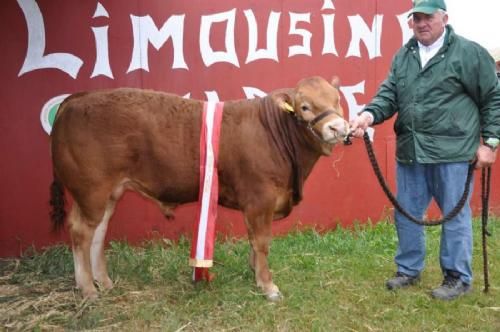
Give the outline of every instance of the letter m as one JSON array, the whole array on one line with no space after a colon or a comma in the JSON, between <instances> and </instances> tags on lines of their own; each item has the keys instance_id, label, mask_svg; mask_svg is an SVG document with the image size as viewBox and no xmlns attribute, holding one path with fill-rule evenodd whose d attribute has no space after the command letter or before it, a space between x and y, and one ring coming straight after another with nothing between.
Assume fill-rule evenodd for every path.
<instances>
[{"instance_id":1,"label":"letter m","mask_svg":"<svg viewBox=\"0 0 500 332\"><path fill-rule=\"evenodd\" d=\"M161 29L158 29L150 16L140 16L131 15L134 43L131 62L129 67L127 73L139 69L149 71L148 52L148 45L152 44L158 51L168 39L172 39L173 48L174 52L173 69L181 68L188 69L184 59L183 47L184 19L185 15L173 15L165 22Z\"/></svg>"}]
</instances>

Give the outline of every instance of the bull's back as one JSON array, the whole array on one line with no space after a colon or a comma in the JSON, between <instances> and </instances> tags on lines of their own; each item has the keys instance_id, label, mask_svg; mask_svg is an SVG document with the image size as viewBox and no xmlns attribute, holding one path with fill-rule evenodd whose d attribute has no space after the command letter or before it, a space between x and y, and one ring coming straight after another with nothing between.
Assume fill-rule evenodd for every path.
<instances>
[{"instance_id":1,"label":"bull's back","mask_svg":"<svg viewBox=\"0 0 500 332\"><path fill-rule=\"evenodd\" d=\"M198 182L197 178L199 154L199 131L202 102L182 98L178 96L152 91L126 88L85 93L71 96L62 104L51 135L51 146L55 173L68 188L77 188L82 185L113 186L126 179L150 196L168 201L168 197L160 197L170 191L175 193L175 188L187 188L178 194L177 199L190 201L192 195L196 200Z\"/></svg>"}]
</instances>

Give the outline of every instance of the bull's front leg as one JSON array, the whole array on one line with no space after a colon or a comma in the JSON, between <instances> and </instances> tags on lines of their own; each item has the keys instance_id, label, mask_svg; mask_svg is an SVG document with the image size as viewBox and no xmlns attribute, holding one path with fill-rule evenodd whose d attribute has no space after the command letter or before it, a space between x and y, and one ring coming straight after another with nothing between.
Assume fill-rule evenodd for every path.
<instances>
[{"instance_id":1,"label":"bull's front leg","mask_svg":"<svg viewBox=\"0 0 500 332\"><path fill-rule=\"evenodd\" d=\"M245 221L247 226L250 244L251 248L250 253L250 266L254 269L257 286L261 289L269 301L278 301L282 299L282 296L277 286L273 283L272 274L269 269L268 262L268 257L270 245L272 237L272 231L271 227L272 219L272 211L267 211L263 214L262 211L247 211L245 214Z\"/></svg>"}]
</instances>

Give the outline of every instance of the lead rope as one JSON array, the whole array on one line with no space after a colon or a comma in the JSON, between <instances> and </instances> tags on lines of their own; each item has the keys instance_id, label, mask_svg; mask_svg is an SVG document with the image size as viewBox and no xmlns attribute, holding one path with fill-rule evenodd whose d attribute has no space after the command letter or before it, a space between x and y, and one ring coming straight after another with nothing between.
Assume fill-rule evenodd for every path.
<instances>
[{"instance_id":1,"label":"lead rope","mask_svg":"<svg viewBox=\"0 0 500 332\"><path fill-rule=\"evenodd\" d=\"M441 219L428 221L417 219L405 210L399 203L388 187L381 172L380 168L373 150L373 147L366 131L363 137L368 155L373 169L380 185L388 198L397 210L403 215L411 221L417 224L425 226L435 226L440 225L454 218L461 210L465 204L470 191L470 186L474 168L474 164L470 164L468 171L463 194L455 207L445 216Z\"/></svg>"},{"instance_id":2,"label":"lead rope","mask_svg":"<svg viewBox=\"0 0 500 332\"><path fill-rule=\"evenodd\" d=\"M425 226L433 226L440 225L452 219L458 214L465 204L467 198L470 191L470 186L475 163L473 163L469 166L463 195L455 207L443 219L427 221L417 219L403 209L388 187L384 179L375 155L368 135L366 131L363 137L365 145L371 164L379 183L387 197L398 211L414 223ZM482 175L481 179L482 189L481 193L482 205L482 238L483 260L484 288L484 292L488 294L489 286L488 259L487 250L487 236L492 236L487 229L491 180L491 168L482 168ZM344 142L347 145L352 144L347 136Z\"/></svg>"},{"instance_id":3,"label":"lead rope","mask_svg":"<svg viewBox=\"0 0 500 332\"><path fill-rule=\"evenodd\" d=\"M483 260L484 289L484 293L488 293L489 289L488 257L487 246L487 236L491 236L491 233L487 229L488 224L489 206L489 200L491 180L491 167L482 169L482 175L481 179L482 187L481 195L482 203L482 238Z\"/></svg>"}]
</instances>

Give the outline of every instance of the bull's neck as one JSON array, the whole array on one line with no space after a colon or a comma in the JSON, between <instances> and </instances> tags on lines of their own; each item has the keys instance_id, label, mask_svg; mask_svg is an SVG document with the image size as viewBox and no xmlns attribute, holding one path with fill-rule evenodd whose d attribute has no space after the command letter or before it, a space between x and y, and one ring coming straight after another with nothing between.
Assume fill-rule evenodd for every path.
<instances>
[{"instance_id":1,"label":"bull's neck","mask_svg":"<svg viewBox=\"0 0 500 332\"><path fill-rule=\"evenodd\" d=\"M319 151L314 148L312 144L310 134L305 126L301 124L290 114L284 112L277 107L272 97L268 96L261 99L260 110L260 118L262 123L266 128L271 143L285 162L291 166L291 172L293 188L293 197L294 203L298 203L302 198L303 185L306 179L311 172L315 164L321 155Z\"/></svg>"}]
</instances>

